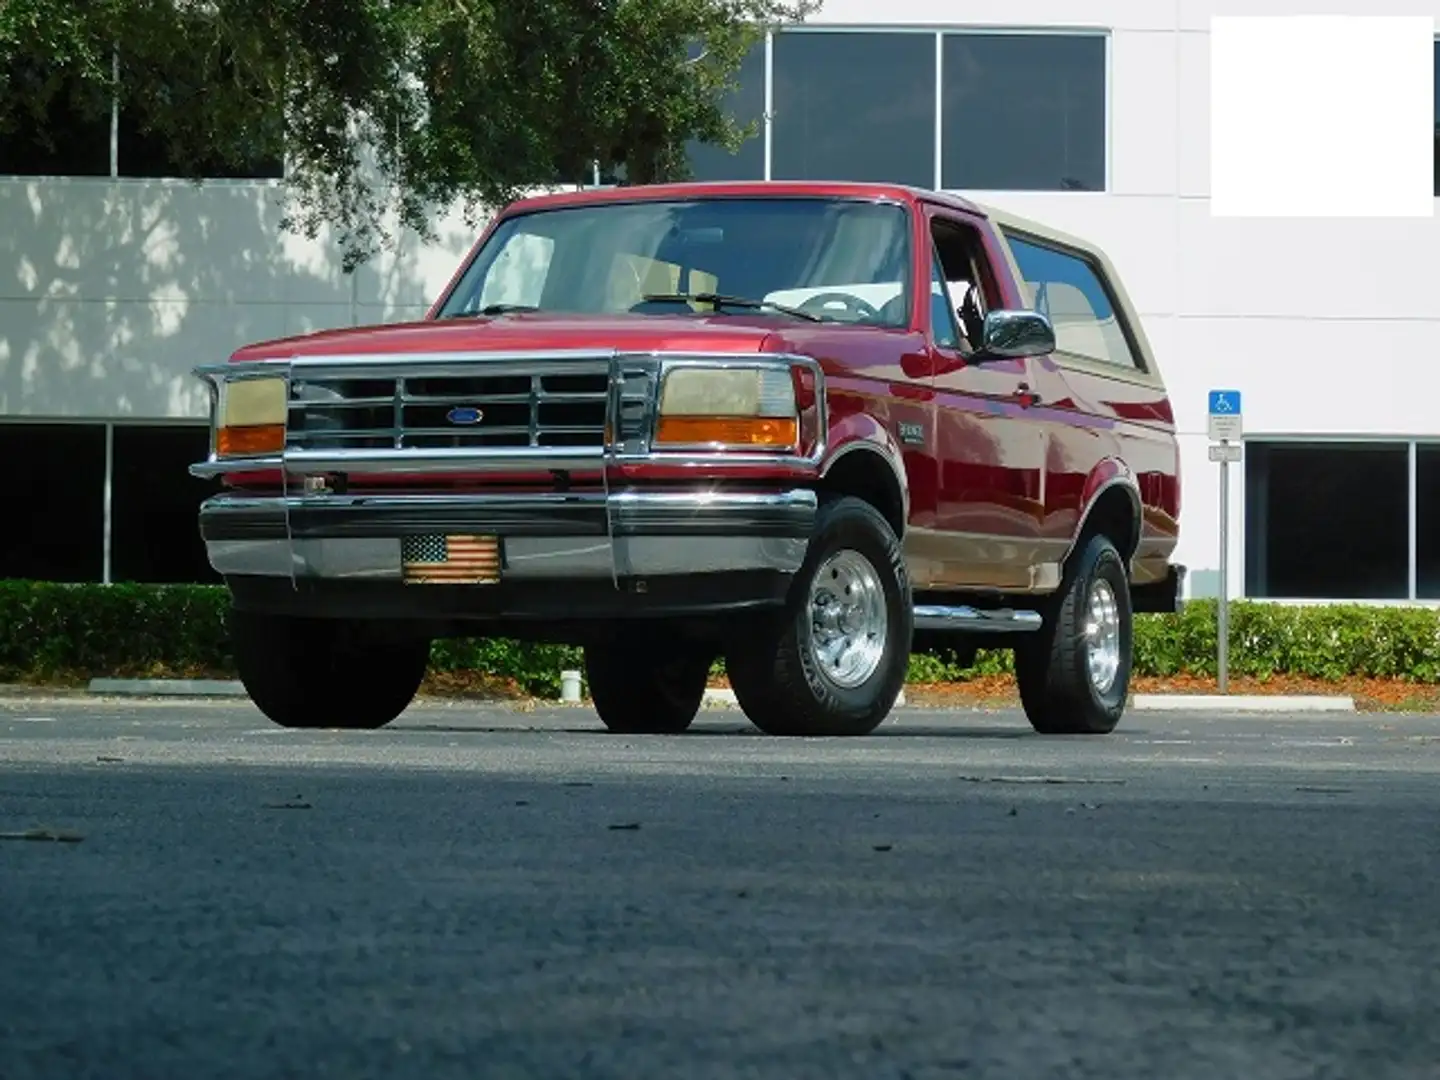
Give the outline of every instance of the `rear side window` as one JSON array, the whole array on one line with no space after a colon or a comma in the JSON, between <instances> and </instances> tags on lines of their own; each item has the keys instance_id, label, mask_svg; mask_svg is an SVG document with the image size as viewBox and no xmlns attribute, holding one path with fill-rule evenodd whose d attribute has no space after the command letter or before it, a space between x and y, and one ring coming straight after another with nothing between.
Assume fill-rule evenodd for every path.
<instances>
[{"instance_id":1,"label":"rear side window","mask_svg":"<svg viewBox=\"0 0 1440 1080\"><path fill-rule=\"evenodd\" d=\"M1080 255L1007 233L1006 237L1035 308L1050 318L1055 330L1058 350L1074 356L1132 370L1143 370L1098 268Z\"/></svg>"}]
</instances>

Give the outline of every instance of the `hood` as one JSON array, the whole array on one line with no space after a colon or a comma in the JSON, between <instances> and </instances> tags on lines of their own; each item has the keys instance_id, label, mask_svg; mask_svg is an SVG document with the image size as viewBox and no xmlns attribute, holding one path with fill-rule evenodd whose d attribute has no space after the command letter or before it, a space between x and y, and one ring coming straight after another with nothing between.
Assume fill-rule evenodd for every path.
<instances>
[{"instance_id":1,"label":"hood","mask_svg":"<svg viewBox=\"0 0 1440 1080\"><path fill-rule=\"evenodd\" d=\"M397 355L440 352L499 352L600 349L641 352L676 351L739 354L761 352L778 327L775 317L728 314L707 316L617 315L578 315L554 313L518 313L494 317L420 321L330 330L247 345L234 353L231 360L240 361L328 355Z\"/></svg>"}]
</instances>

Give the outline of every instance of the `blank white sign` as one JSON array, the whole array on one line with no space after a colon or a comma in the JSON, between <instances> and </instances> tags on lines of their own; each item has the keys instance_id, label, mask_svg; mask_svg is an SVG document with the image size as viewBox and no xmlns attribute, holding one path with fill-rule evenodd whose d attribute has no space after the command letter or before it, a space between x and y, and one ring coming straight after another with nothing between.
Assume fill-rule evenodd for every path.
<instances>
[{"instance_id":1,"label":"blank white sign","mask_svg":"<svg viewBox=\"0 0 1440 1080\"><path fill-rule=\"evenodd\" d=\"M1217 217L1433 217L1434 53L1436 22L1431 16L1314 16L1216 16L1211 20L1211 212Z\"/></svg>"}]
</instances>

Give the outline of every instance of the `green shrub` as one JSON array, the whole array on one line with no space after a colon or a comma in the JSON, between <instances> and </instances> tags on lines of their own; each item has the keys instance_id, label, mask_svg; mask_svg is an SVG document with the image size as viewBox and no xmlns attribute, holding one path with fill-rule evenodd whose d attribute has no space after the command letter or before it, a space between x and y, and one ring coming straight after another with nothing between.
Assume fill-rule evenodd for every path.
<instances>
[{"instance_id":1,"label":"green shrub","mask_svg":"<svg viewBox=\"0 0 1440 1080\"><path fill-rule=\"evenodd\" d=\"M74 585L48 582L0 581L0 681L59 681L96 675L136 675L150 673L197 674L231 670L233 664L223 617L230 604L223 587L187 585Z\"/></svg>"},{"instance_id":2,"label":"green shrub","mask_svg":"<svg viewBox=\"0 0 1440 1080\"><path fill-rule=\"evenodd\" d=\"M1264 678L1284 674L1334 681L1348 676L1395 677L1426 683L1440 682L1440 613L1432 609L1352 605L1294 606L1241 601L1230 603L1229 668L1232 674ZM1134 650L1136 671L1145 675L1215 674L1218 632L1215 600L1189 602L1179 615L1137 617Z\"/></svg>"},{"instance_id":3,"label":"green shrub","mask_svg":"<svg viewBox=\"0 0 1440 1080\"><path fill-rule=\"evenodd\" d=\"M223 619L230 603L224 587L189 585L77 585L0 580L0 681L60 683L98 676L232 676L234 667ZM1349 676L1397 677L1420 683L1440 683L1440 612L1424 608L1345 606L1282 606L1252 602L1231 604L1230 673L1240 676L1294 675L1334 681ZM560 670L583 667L580 649L499 639L455 639L435 642L431 661L436 672L477 671L514 681L527 692L546 697L558 696ZM1216 602L1195 600L1179 614L1137 616L1134 643L1135 672L1140 675L1214 675L1216 663ZM949 651L915 654L907 677L910 682L958 681L1013 671L1013 655L1009 650L981 651L967 668ZM713 674L724 675L724 662L716 661Z\"/></svg>"},{"instance_id":4,"label":"green shrub","mask_svg":"<svg viewBox=\"0 0 1440 1080\"><path fill-rule=\"evenodd\" d=\"M431 668L437 671L477 671L514 679L528 694L555 699L560 694L560 671L565 670L583 670L582 652L579 648L492 638L459 638L437 640L432 647Z\"/></svg>"}]
</instances>

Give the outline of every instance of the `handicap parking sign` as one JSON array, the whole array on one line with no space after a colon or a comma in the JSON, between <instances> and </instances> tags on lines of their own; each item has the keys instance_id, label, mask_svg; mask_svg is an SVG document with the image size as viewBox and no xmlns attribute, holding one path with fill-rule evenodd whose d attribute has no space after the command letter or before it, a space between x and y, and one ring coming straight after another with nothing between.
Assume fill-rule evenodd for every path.
<instances>
[{"instance_id":1,"label":"handicap parking sign","mask_svg":"<svg viewBox=\"0 0 1440 1080\"><path fill-rule=\"evenodd\" d=\"M1239 441L1242 437L1241 394L1238 390L1211 390L1208 394L1208 428L1209 438L1214 441Z\"/></svg>"},{"instance_id":2,"label":"handicap parking sign","mask_svg":"<svg viewBox=\"0 0 1440 1080\"><path fill-rule=\"evenodd\" d=\"M1241 412L1241 393L1236 390L1210 390L1209 395L1209 415L1239 416Z\"/></svg>"}]
</instances>

